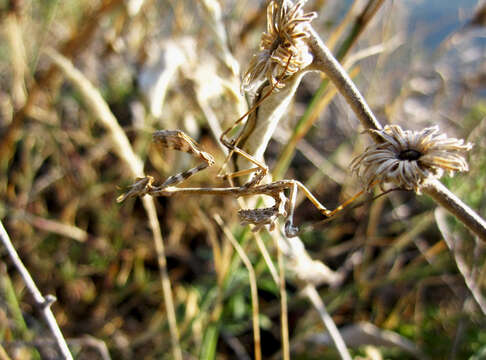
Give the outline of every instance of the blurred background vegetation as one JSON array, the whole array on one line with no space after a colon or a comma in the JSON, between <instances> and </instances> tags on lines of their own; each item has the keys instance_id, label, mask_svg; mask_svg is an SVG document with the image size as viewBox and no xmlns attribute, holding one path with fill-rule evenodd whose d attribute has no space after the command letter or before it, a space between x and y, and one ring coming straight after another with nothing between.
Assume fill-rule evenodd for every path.
<instances>
[{"instance_id":1,"label":"blurred background vegetation","mask_svg":"<svg viewBox=\"0 0 486 360\"><path fill-rule=\"evenodd\" d=\"M159 154L149 143L154 129L184 129L222 164L217 129L226 128L247 109L239 96L240 77L256 50L266 22L265 1L249 0L194 1L188 0L0 0L0 216L22 258L43 293L58 297L52 309L77 359L99 359L103 341L113 359L171 358L171 343L156 254L146 214L139 199L117 204L115 199L134 179L112 147L108 133L86 107L80 95L42 51L49 47L63 53L99 90L145 164L145 171L161 179L194 166L191 156L170 151ZM362 358L409 359L415 356L434 359L486 359L485 247L450 218L435 210L434 202L407 192L395 192L350 210L325 225L307 226L302 238L311 255L345 276L339 286L320 285L319 292L340 329L366 322L408 338L421 353L413 355L404 345L379 344L380 336L371 337L368 345L352 347L352 355ZM471 172L444 179L447 186L484 217L486 213L486 73L485 6L472 0L450 1L433 0L375 1L309 0L305 8L320 15L312 24L345 65L382 123L396 123L415 130L438 124L445 133L475 143L469 157ZM249 275L222 231L228 229L244 248L257 273L263 358L281 358L279 291L248 228L238 225L235 199L206 196L155 199L165 247L183 353L186 359L247 359L253 356ZM317 197L331 209L360 189L357 181L348 171L350 160L367 145L354 116L340 96L332 97L331 86L323 95L329 99L304 138L297 145L284 178L296 178L309 186ZM40 359L48 334L21 280L0 248L0 335L3 359ZM339 357L325 339L324 329L314 309L300 296L299 285L290 275L287 287L290 340L293 359L333 359ZM280 162L279 155L322 80L316 75L307 75L267 151L266 160L271 169ZM320 214L306 201L297 208L298 224L315 224ZM214 167L188 181L195 186L221 186ZM267 232L261 235L275 262L277 250ZM360 15L369 4L380 4L367 23ZM223 226L214 221L214 213L222 216Z\"/></svg>"}]
</instances>

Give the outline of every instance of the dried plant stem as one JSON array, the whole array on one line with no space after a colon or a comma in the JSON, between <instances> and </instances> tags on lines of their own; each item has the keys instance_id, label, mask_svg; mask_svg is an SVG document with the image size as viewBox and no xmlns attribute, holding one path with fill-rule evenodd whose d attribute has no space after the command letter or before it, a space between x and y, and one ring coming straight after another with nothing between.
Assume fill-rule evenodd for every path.
<instances>
[{"instance_id":1,"label":"dried plant stem","mask_svg":"<svg viewBox=\"0 0 486 360\"><path fill-rule=\"evenodd\" d=\"M0 220L0 239L7 250L7 252L13 263L19 272L25 284L27 289L33 298L37 309L41 313L53 336L59 351L63 359L73 359L69 349L50 307L55 300L55 297L51 295L43 296L36 285L30 274L23 264L11 241L9 236L4 227L2 222Z\"/></svg>"},{"instance_id":2,"label":"dried plant stem","mask_svg":"<svg viewBox=\"0 0 486 360\"><path fill-rule=\"evenodd\" d=\"M327 75L350 106L360 122L367 129L382 129L381 125L375 117L368 105L361 94L344 69L328 49L314 29L310 29L309 45L314 55L314 61L310 67L323 72Z\"/></svg>"},{"instance_id":3,"label":"dried plant stem","mask_svg":"<svg viewBox=\"0 0 486 360\"><path fill-rule=\"evenodd\" d=\"M439 181L434 179L425 183L421 188L422 192L428 195L453 215L484 242L486 242L486 221L479 216L476 212L463 202Z\"/></svg>"},{"instance_id":4,"label":"dried plant stem","mask_svg":"<svg viewBox=\"0 0 486 360\"><path fill-rule=\"evenodd\" d=\"M319 88L313 96L304 114L298 121L290 138L284 147L272 172L275 179L281 179L289 166L295 150L296 145L307 133L318 116L326 106L327 98L333 97L334 89L328 91L329 79L324 79ZM365 8L355 21L352 29L340 47L337 51L337 60L342 61L363 32L367 25L384 1L380 0L370 0ZM338 37L342 32L347 24L351 19L358 1L355 1L351 7L341 25L333 34L329 40L331 43L330 47L333 48ZM318 35L312 36L312 29L310 40L311 43L320 39ZM313 61L318 64L323 59L319 59L319 52ZM322 71L326 73L325 69L317 67L317 70ZM314 68L311 63L310 69ZM331 54L329 50L326 51Z\"/></svg>"},{"instance_id":5,"label":"dried plant stem","mask_svg":"<svg viewBox=\"0 0 486 360\"><path fill-rule=\"evenodd\" d=\"M280 120L286 111L304 74L305 73L301 72L290 78L283 89L268 96L258 107L258 112L251 113L245 126L239 146L246 152L259 161L263 161L263 155L274 132ZM239 157L237 163L239 169L244 169L252 166L250 162L246 159ZM260 91L260 94L268 94L269 85ZM256 104L260 99L255 99Z\"/></svg>"},{"instance_id":6,"label":"dried plant stem","mask_svg":"<svg viewBox=\"0 0 486 360\"><path fill-rule=\"evenodd\" d=\"M284 360L290 360L289 332L288 325L288 317L287 296L285 284L286 284L285 275L285 267L283 254L281 249L278 245L278 241L275 239L276 246L277 250L277 256L279 268L280 281L279 288L280 292L281 314L281 330L282 352Z\"/></svg>"},{"instance_id":7,"label":"dried plant stem","mask_svg":"<svg viewBox=\"0 0 486 360\"><path fill-rule=\"evenodd\" d=\"M316 32L311 28L309 42L315 56L313 66L325 73L335 85L351 107L363 126L367 129L381 129L382 127L373 114L363 97L345 71L324 44ZM436 179L425 184L421 190L430 196L439 204L449 211L471 231L483 241L486 242L486 222L476 213L453 194L443 185ZM373 138L377 143L381 140L375 136Z\"/></svg>"},{"instance_id":8,"label":"dried plant stem","mask_svg":"<svg viewBox=\"0 0 486 360\"><path fill-rule=\"evenodd\" d=\"M66 77L75 85L80 92L87 106L92 113L107 129L111 137L113 149L117 154L125 163L134 177L140 177L144 176L143 167L143 162L134 152L129 141L120 125L99 92L80 71L76 69L68 59L58 53L54 50L46 50L47 54L62 71ZM161 281L171 337L173 354L174 358L178 360L182 360L182 352L180 346L174 306L170 280L168 275L164 244L156 212L154 201L151 197L144 197L143 202L145 210L149 219L149 222L153 235L161 277Z\"/></svg>"},{"instance_id":9,"label":"dried plant stem","mask_svg":"<svg viewBox=\"0 0 486 360\"><path fill-rule=\"evenodd\" d=\"M221 217L217 214L213 217L223 231L226 237L231 243L240 257L248 271L251 294L252 310L253 333L254 337L254 358L257 360L262 360L261 347L261 341L259 323L259 313L258 292L255 272L251 263L245 252L233 235L225 225Z\"/></svg>"},{"instance_id":10,"label":"dried plant stem","mask_svg":"<svg viewBox=\"0 0 486 360\"><path fill-rule=\"evenodd\" d=\"M320 87L314 95L305 112L294 127L291 137L286 141L278 160L272 172L274 179L279 179L283 177L285 172L290 164L296 147L300 146L302 139L309 131L322 112L328 105L334 97L337 92L335 87L328 88L329 80L325 78ZM399 45L401 40L398 36L385 43L370 47L362 50L354 54L346 60L344 67L348 69L361 59L378 54L384 51L392 49ZM355 68L350 71L349 78L354 78L359 72L359 68ZM347 54L343 52L343 57ZM303 152L306 157L307 155L305 152Z\"/></svg>"},{"instance_id":11,"label":"dried plant stem","mask_svg":"<svg viewBox=\"0 0 486 360\"><path fill-rule=\"evenodd\" d=\"M343 339L340 334L334 322L328 312L316 289L313 285L307 284L303 291L304 293L318 312L337 350L339 354L343 360L350 360L352 359L347 349Z\"/></svg>"},{"instance_id":12,"label":"dried plant stem","mask_svg":"<svg viewBox=\"0 0 486 360\"><path fill-rule=\"evenodd\" d=\"M278 274L278 273L272 261L267 249L266 248L262 238L261 237L260 233L257 232L252 235L256 238L255 239L258 247L262 255L272 277L276 284L279 284L282 280Z\"/></svg>"}]
</instances>

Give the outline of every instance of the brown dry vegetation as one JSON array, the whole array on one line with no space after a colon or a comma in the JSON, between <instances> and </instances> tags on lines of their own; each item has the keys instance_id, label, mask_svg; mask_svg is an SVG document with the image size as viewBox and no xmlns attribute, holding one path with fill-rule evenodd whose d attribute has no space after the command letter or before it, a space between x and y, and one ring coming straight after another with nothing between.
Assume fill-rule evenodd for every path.
<instances>
[{"instance_id":1,"label":"brown dry vegetation","mask_svg":"<svg viewBox=\"0 0 486 360\"><path fill-rule=\"evenodd\" d=\"M145 0L136 12L137 1L103 0L79 1L1 0L0 9L0 217L20 255L43 294L54 294L58 299L51 307L76 359L102 359L103 341L113 359L173 358L167 300L161 281L159 251L141 199L116 203L116 199L134 180L136 171L123 160L107 126L92 109L76 85L64 75L45 52L49 47L66 56L101 94L130 141L133 151L143 160L145 172L161 180L195 166L192 156L173 151L158 152L150 143L154 129L183 129L215 156L217 165L194 176L182 186L223 186L216 174L225 157L218 142L219 134L248 109L240 94L240 80L258 46L266 22L264 1L216 1L222 9L220 21L210 1ZM354 356L369 359L404 359L413 357L479 359L486 357L485 246L426 197L398 190L373 200L365 196L330 222L319 224L320 214L308 201L301 201L296 210L297 223L303 226L302 239L310 255L343 276L339 284L318 286L319 293ZM386 2L364 22L363 9L381 1L358 1L354 8L336 0L313 0L304 7L319 14L312 24L345 66L381 121L418 129L437 124L447 133L475 144L469 155L470 172L443 180L447 186L480 214L486 215L486 151L485 52L480 18L469 5L445 5L441 16L409 27L414 2ZM233 235L251 261L257 281L262 357L282 358L280 291L249 228L238 225L237 203L232 197L186 197L154 198L166 255L180 345L184 359L246 359L254 357L251 296L247 270L228 238ZM267 164L282 177L303 181L323 204L332 209L360 189L348 166L368 142L351 111L330 85L321 92L318 105L310 103L323 79L307 74L265 154ZM56 358L49 334L21 280L2 247L0 269L0 359ZM292 359L338 359L316 311L302 295L298 276L287 271L288 324ZM423 40L451 18L461 20L437 42L430 45ZM314 109L315 122L304 131L295 125L308 109ZM277 249L269 232L260 233L277 269ZM282 150L293 133L296 147L282 157ZM386 329L403 336L388 344ZM365 342L362 335L372 324L376 326Z\"/></svg>"}]
</instances>

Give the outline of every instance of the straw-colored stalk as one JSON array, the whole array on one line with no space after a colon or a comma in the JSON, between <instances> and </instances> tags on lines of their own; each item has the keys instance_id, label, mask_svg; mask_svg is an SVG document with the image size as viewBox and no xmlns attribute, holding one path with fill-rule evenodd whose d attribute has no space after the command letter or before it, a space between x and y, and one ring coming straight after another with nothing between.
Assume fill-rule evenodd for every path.
<instances>
[{"instance_id":1,"label":"straw-colored stalk","mask_svg":"<svg viewBox=\"0 0 486 360\"><path fill-rule=\"evenodd\" d=\"M242 248L229 229L225 226L221 217L217 214L213 216L215 220L222 229L226 237L231 243L243 262L248 271L251 295L252 309L252 319L254 342L254 355L256 360L262 360L261 347L261 340L259 324L259 312L258 293L257 282L255 272L253 267L243 248Z\"/></svg>"},{"instance_id":2,"label":"straw-colored stalk","mask_svg":"<svg viewBox=\"0 0 486 360\"><path fill-rule=\"evenodd\" d=\"M129 169L133 177L144 177L143 162L134 152L129 141L120 125L99 92L83 74L73 66L71 62L63 56L54 50L50 49L45 52L51 59L61 70L68 80L70 80L80 93L87 107L95 117L108 131L111 137L112 145L113 149L116 153ZM145 195L142 199L144 207L148 217L153 236L161 277L161 282L164 298L171 337L173 354L174 358L178 360L182 360L182 352L180 347L179 338L170 280L168 275L164 244L153 198Z\"/></svg>"}]
</instances>

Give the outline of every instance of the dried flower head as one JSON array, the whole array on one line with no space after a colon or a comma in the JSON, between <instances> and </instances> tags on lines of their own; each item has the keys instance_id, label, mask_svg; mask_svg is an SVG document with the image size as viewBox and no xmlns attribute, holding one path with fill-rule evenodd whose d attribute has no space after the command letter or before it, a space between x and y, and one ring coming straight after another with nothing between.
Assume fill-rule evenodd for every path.
<instances>
[{"instance_id":1,"label":"dried flower head","mask_svg":"<svg viewBox=\"0 0 486 360\"><path fill-rule=\"evenodd\" d=\"M243 88L248 91L252 91L259 87L266 78L272 86L276 84L276 88L281 88L285 85L279 81L277 84L277 79L282 78L284 80L310 64L314 60L305 39L309 37L308 27L311 21L318 15L314 12L304 14L302 7L307 0L299 0L294 4L289 0L273 0L269 2L267 9L267 31L262 34L260 46L260 52L254 56L247 71L244 76L243 81Z\"/></svg>"},{"instance_id":2,"label":"dried flower head","mask_svg":"<svg viewBox=\"0 0 486 360\"><path fill-rule=\"evenodd\" d=\"M374 134L378 136L382 141L367 148L364 153L354 159L351 165L352 169L363 181L368 191L378 181L382 187L385 182L391 182L402 188L419 192L421 184L428 179L441 177L446 170L451 175L457 171L468 171L468 165L462 154L472 148L472 144L466 143L461 139L449 138L444 134L440 133L437 125L420 131L403 130L399 125L387 125L383 130L369 130Z\"/></svg>"}]
</instances>

